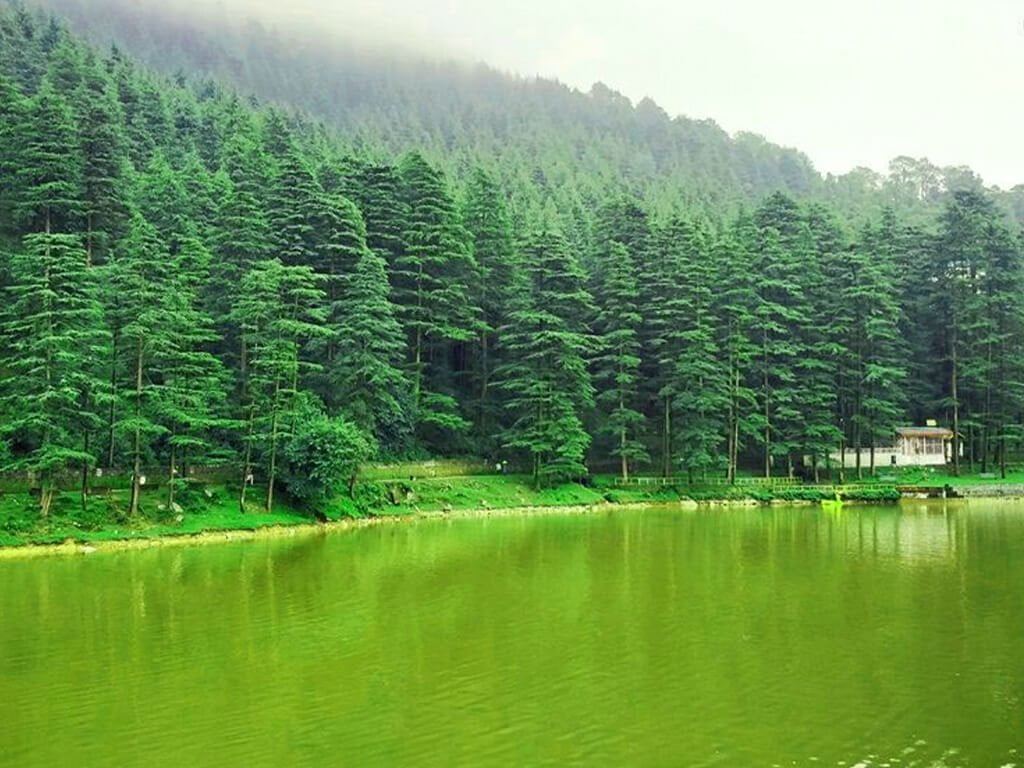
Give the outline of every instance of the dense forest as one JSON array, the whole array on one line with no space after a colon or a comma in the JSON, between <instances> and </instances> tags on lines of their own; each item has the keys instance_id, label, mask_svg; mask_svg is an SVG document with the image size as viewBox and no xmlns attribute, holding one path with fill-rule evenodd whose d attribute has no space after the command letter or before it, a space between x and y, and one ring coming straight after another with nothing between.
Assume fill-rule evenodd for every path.
<instances>
[{"instance_id":1,"label":"dense forest","mask_svg":"<svg viewBox=\"0 0 1024 768\"><path fill-rule=\"evenodd\" d=\"M934 190L895 176L876 184L869 201L837 202L836 184L803 169L804 189L781 170L801 156L760 144L778 160L771 174L712 193L713 164L673 192L673 181L690 173L682 164L635 184L605 155L596 169L555 141L556 126L519 117L541 147L549 130L553 148L532 156L488 155L492 117L464 116L463 133L447 137L476 150L441 156L435 132L396 156L384 129L373 146L298 111L262 102L209 79L155 74L118 49L97 49L54 20L16 6L0 11L0 279L5 295L0 343L0 451L4 468L37 478L43 515L58 485L79 476L84 495L96 468L124 468L132 473L131 514L137 511L144 468L161 467L172 479L201 464L234 467L245 507L247 479L253 477L268 508L280 483L295 497L315 504L362 460L421 456L474 456L511 461L543 484L600 471L734 478L739 469L812 477L828 470L830 451L889 443L894 426L934 418L953 427L965 461L989 471L1003 465L1024 443L1024 258L1021 234L1003 196L986 191L973 175L936 181ZM664 119L665 132L681 141L688 124ZM581 115L610 114L627 106L587 105ZM903 183L916 184L912 204L894 194ZM723 135L720 145L739 153L747 143ZM534 92L521 82L523 111Z\"/></svg>"}]
</instances>

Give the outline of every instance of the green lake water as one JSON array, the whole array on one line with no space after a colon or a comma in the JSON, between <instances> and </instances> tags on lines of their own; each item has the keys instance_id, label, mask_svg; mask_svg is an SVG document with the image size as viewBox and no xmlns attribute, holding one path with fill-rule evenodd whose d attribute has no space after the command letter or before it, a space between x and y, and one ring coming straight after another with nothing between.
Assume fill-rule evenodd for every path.
<instances>
[{"instance_id":1,"label":"green lake water","mask_svg":"<svg viewBox=\"0 0 1024 768\"><path fill-rule=\"evenodd\" d=\"M0 765L9 766L740 766L1024 766L1024 503L973 504L849 507L838 515L813 508L618 511L599 515L433 521L273 540L0 563Z\"/></svg>"}]
</instances>

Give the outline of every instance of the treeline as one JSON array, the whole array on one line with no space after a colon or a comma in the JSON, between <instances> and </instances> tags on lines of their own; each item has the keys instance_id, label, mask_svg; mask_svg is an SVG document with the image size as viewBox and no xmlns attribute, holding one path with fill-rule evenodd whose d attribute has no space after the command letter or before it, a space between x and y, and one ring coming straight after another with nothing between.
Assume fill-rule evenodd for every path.
<instances>
[{"instance_id":1,"label":"treeline","mask_svg":"<svg viewBox=\"0 0 1024 768\"><path fill-rule=\"evenodd\" d=\"M170 500L190 465L226 464L236 468L244 508L248 478L257 481L269 509L278 483L311 504L337 491L359 462L373 456L471 455L513 460L544 484L609 466L698 477L756 467L767 473L821 473L831 450L888 442L894 425L938 417L955 427L970 462L1003 464L1020 443L1024 390L1024 292L1020 236L982 191L958 191L928 229L910 225L889 210L852 233L833 210L775 193L754 210L721 221L614 193L572 216L543 192L513 202L489 168L473 167L459 186L417 152L393 161L353 151L314 122L205 85L192 87L149 74L117 51L102 56L53 23L16 9L0 17L0 281L3 287L0 398L3 467L37 477L45 515L60 477L80 471L84 496L94 467L127 467L133 474L130 513L138 511L143 466L166 466Z\"/></svg>"}]
</instances>

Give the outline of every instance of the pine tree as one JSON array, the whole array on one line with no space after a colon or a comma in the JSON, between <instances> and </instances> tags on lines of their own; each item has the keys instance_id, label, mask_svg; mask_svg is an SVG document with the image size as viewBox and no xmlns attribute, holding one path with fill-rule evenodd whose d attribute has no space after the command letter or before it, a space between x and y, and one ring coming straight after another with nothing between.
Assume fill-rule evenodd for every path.
<instances>
[{"instance_id":1,"label":"pine tree","mask_svg":"<svg viewBox=\"0 0 1024 768\"><path fill-rule=\"evenodd\" d=\"M299 354L307 341L322 334L324 296L316 274L307 266L286 266L277 259L256 262L242 280L238 300L231 314L249 351L251 370L247 383L244 405L245 439L240 508L244 513L247 486L254 467L254 452L258 445L265 450L267 487L264 507L268 512L272 509L276 482L279 469L278 459L287 423L294 421L298 393L296 387L302 362Z\"/></svg>"},{"instance_id":2,"label":"pine tree","mask_svg":"<svg viewBox=\"0 0 1024 768\"><path fill-rule=\"evenodd\" d=\"M675 216L652 233L647 260L646 294L652 303L646 306L644 333L646 347L655 358L655 364L648 366L646 382L658 404L652 410L657 424L661 473L667 477L673 475L681 449L687 454L682 464L689 470L706 469L714 462L705 459L713 454L708 446L721 441L721 430L707 420L724 417L724 403L712 408L712 401L718 394L717 381L708 371L708 366L717 367L714 318L709 309L712 276L707 255L707 237L694 223Z\"/></svg>"},{"instance_id":3,"label":"pine tree","mask_svg":"<svg viewBox=\"0 0 1024 768\"><path fill-rule=\"evenodd\" d=\"M403 238L406 247L393 268L395 301L408 338L411 357L410 373L413 383L413 397L419 426L448 431L464 431L470 424L458 411L455 380L464 370L448 367L451 349L461 350L476 337L480 326L478 311L469 294L469 286L475 279L477 267L468 244L468 236L462 226L442 174L415 153L403 158L401 168L403 195L408 211L408 223Z\"/></svg>"},{"instance_id":4,"label":"pine tree","mask_svg":"<svg viewBox=\"0 0 1024 768\"><path fill-rule=\"evenodd\" d=\"M596 318L595 329L601 341L601 352L595 360L594 381L599 393L596 401L601 409L601 431L610 435L614 441L610 454L619 458L621 478L628 481L631 462L648 460L649 456L638 434L645 417L637 408L639 384L641 315L638 310L639 289L637 285L635 264L626 246L614 241L599 266L599 282L597 296L600 306Z\"/></svg>"},{"instance_id":5,"label":"pine tree","mask_svg":"<svg viewBox=\"0 0 1024 768\"><path fill-rule=\"evenodd\" d=\"M783 247L777 230L769 228L759 232L759 257L754 267L756 278L756 303L752 314L754 337L758 346L757 362L754 368L759 408L757 423L763 451L763 467L766 478L771 476L774 459L781 457L789 458L797 447L793 439L793 431L799 423L797 396L797 363L803 351L795 332L797 325L806 321L806 306L799 279L800 266Z\"/></svg>"},{"instance_id":6,"label":"pine tree","mask_svg":"<svg viewBox=\"0 0 1024 768\"><path fill-rule=\"evenodd\" d=\"M27 139L26 133L27 129L25 112L28 106L15 87L14 83L0 72L0 232L13 232L15 228L14 210L17 190L16 177L18 167L21 160L19 156L22 143Z\"/></svg>"},{"instance_id":7,"label":"pine tree","mask_svg":"<svg viewBox=\"0 0 1024 768\"><path fill-rule=\"evenodd\" d=\"M906 348L900 336L901 313L896 279L894 255L895 223L890 211L883 215L879 229L866 227L860 243L849 251L846 260L848 275L842 287L841 301L848 314L845 345L851 364L847 378L852 392L850 411L853 430L853 446L856 451L858 476L862 470L861 452L865 440L869 446L869 470L875 472L875 444L892 438L895 427L903 420L905 400L904 391Z\"/></svg>"},{"instance_id":8,"label":"pine tree","mask_svg":"<svg viewBox=\"0 0 1024 768\"><path fill-rule=\"evenodd\" d=\"M188 214L189 205L182 180L161 149L155 149L144 171L140 173L134 186L135 208L156 230L158 236L164 242L172 256L176 255L180 247L180 242L192 221Z\"/></svg>"},{"instance_id":9,"label":"pine tree","mask_svg":"<svg viewBox=\"0 0 1024 768\"><path fill-rule=\"evenodd\" d=\"M83 156L82 195L87 259L90 264L106 261L116 239L122 236L127 228L129 216L125 199L126 191L125 168L127 161L126 141L123 134L123 115L109 81L99 72L92 71L87 74L78 94L79 125Z\"/></svg>"},{"instance_id":10,"label":"pine tree","mask_svg":"<svg viewBox=\"0 0 1024 768\"><path fill-rule=\"evenodd\" d=\"M343 197L335 197L322 211L324 218L320 226L322 244L310 265L322 278L322 285L326 294L326 309L327 326L332 331L321 340L320 357L326 367L325 374L328 378L336 357L340 336L338 327L352 310L349 302L348 291L356 266L366 249L365 230L360 211L352 202ZM344 402L343 395L322 382L321 395L327 405L334 411Z\"/></svg>"},{"instance_id":11,"label":"pine tree","mask_svg":"<svg viewBox=\"0 0 1024 768\"><path fill-rule=\"evenodd\" d=\"M815 482L819 480L822 461L840 441L841 433L835 422L837 401L836 396L837 361L845 355L842 328L844 320L838 307L834 278L846 250L838 230L830 219L823 218L815 206L811 207L791 246L793 263L801 265L798 275L800 290L805 302L794 328L796 339L802 351L794 366L797 374L794 399L799 416L791 440L794 450L789 462L791 468L795 461L802 464L809 457Z\"/></svg>"},{"instance_id":12,"label":"pine tree","mask_svg":"<svg viewBox=\"0 0 1024 768\"><path fill-rule=\"evenodd\" d=\"M583 461L590 439L583 425L583 410L592 406L594 391L586 363L595 346L582 319L593 313L592 299L584 287L584 275L561 234L547 229L532 236L523 248L523 259L507 327L501 329L510 358L499 372L500 387L507 393L506 408L512 423L504 437L505 446L528 457L534 484L540 486L552 480L575 478L587 473Z\"/></svg>"},{"instance_id":13,"label":"pine tree","mask_svg":"<svg viewBox=\"0 0 1024 768\"><path fill-rule=\"evenodd\" d=\"M232 307L237 303L242 279L254 264L269 258L272 251L270 227L261 196L266 182L266 159L260 147L248 136L239 133L225 144L222 170L219 175L226 194L221 198L215 219L217 225L211 235L211 247L214 257L210 280L204 302L208 312L213 316L227 347L222 356L237 373L240 396L244 399L249 366L245 338L238 335L236 326L224 316L223 307Z\"/></svg>"},{"instance_id":14,"label":"pine tree","mask_svg":"<svg viewBox=\"0 0 1024 768\"><path fill-rule=\"evenodd\" d=\"M219 209L221 202L226 196L231 185L226 176L222 174L210 173L197 151L191 150L186 155L182 166L178 174L185 195L187 216L189 224L203 241L212 247L217 230Z\"/></svg>"},{"instance_id":15,"label":"pine tree","mask_svg":"<svg viewBox=\"0 0 1024 768\"><path fill-rule=\"evenodd\" d=\"M119 357L125 366L126 383L111 395L123 403L122 411L113 419L113 432L129 438L132 479L129 514L132 518L138 515L143 477L143 460L148 454L153 442L168 432L159 419L161 390L150 373L154 360L169 357L175 345L174 329L168 322L168 313L174 293L168 252L153 226L136 213L127 236L108 268L109 281L118 303L112 318L114 338L120 346Z\"/></svg>"},{"instance_id":16,"label":"pine tree","mask_svg":"<svg viewBox=\"0 0 1024 768\"><path fill-rule=\"evenodd\" d=\"M1021 440L1024 433L1019 416L1024 410L1024 244L1019 237L1015 239L1002 222L993 222L988 230L989 264L984 280L983 288L993 322L992 331L985 340L985 354L991 365L985 388L985 421L981 451L983 472L989 471L988 460L997 464L1002 477L1006 478L1009 440Z\"/></svg>"},{"instance_id":17,"label":"pine tree","mask_svg":"<svg viewBox=\"0 0 1024 768\"><path fill-rule=\"evenodd\" d=\"M95 361L102 358L107 339L94 275L87 270L84 250L77 236L63 234L39 233L25 236L23 250L15 255L11 263L12 277L3 325L9 353L2 366L7 373L0 385L0 402L4 416L1 434L18 442L20 455L6 468L30 471L37 476L41 486L40 507L42 516L47 517L54 497L58 475L75 463L83 467L83 504L89 467L96 462L89 438L100 422L95 409L102 386L96 375Z\"/></svg>"},{"instance_id":18,"label":"pine tree","mask_svg":"<svg viewBox=\"0 0 1024 768\"><path fill-rule=\"evenodd\" d=\"M479 267L479 273L474 292L481 310L482 324L474 357L475 366L473 394L476 430L483 441L487 441L499 417L498 406L492 392L492 373L502 360L501 340L496 331L505 324L510 302L514 271L515 252L512 230L504 197L490 173L477 166L470 177L463 217L465 225L473 238L473 252Z\"/></svg>"},{"instance_id":19,"label":"pine tree","mask_svg":"<svg viewBox=\"0 0 1024 768\"><path fill-rule=\"evenodd\" d=\"M201 308L198 293L208 274L210 255L198 238L186 235L181 241L178 255L172 261L164 291L165 326L160 331L168 336L170 342L155 349L150 369L160 382L159 394L154 405L154 419L166 434L168 469L168 507L173 508L180 467L187 467L191 458L211 446L211 430L231 424L225 418L227 374L220 361L209 349L218 338L213 328L213 321Z\"/></svg>"},{"instance_id":20,"label":"pine tree","mask_svg":"<svg viewBox=\"0 0 1024 768\"><path fill-rule=\"evenodd\" d=\"M345 312L341 313L333 327L336 352L328 370L332 391L341 410L366 433L375 436L380 445L393 451L406 447L408 436L410 384L401 369L405 353L405 342L389 298L389 288L384 259L370 248L363 248L347 283L345 294Z\"/></svg>"},{"instance_id":21,"label":"pine tree","mask_svg":"<svg viewBox=\"0 0 1024 768\"><path fill-rule=\"evenodd\" d=\"M720 449L726 433L726 418L730 404L728 370L723 365L717 339L717 318L714 311L715 273L707 234L688 222L676 222L668 226L666 248L677 248L676 267L679 278L676 301L686 307L687 312L669 332L668 347L677 350L674 359L669 362L668 376L663 385L663 398L670 399L679 424L676 434L681 466L685 469L691 482L698 476L705 477L708 471L727 463Z\"/></svg>"},{"instance_id":22,"label":"pine tree","mask_svg":"<svg viewBox=\"0 0 1024 768\"><path fill-rule=\"evenodd\" d=\"M975 427L971 406L991 369L986 353L986 339L992 331L993 319L989 313L985 293L980 289L990 261L988 232L997 216L991 201L976 191L955 192L940 221L940 231L933 248L930 279L933 306L944 307L947 319L936 331L942 369L938 372L944 384L939 405L947 409L954 434L952 441L952 460L954 473L959 474L965 433Z\"/></svg>"},{"instance_id":23,"label":"pine tree","mask_svg":"<svg viewBox=\"0 0 1024 768\"><path fill-rule=\"evenodd\" d=\"M48 232L73 233L77 231L82 209L82 158L79 139L72 113L65 100L45 80L40 90L27 106L17 160L16 181L18 192L16 211L19 222L26 232Z\"/></svg>"},{"instance_id":24,"label":"pine tree","mask_svg":"<svg viewBox=\"0 0 1024 768\"><path fill-rule=\"evenodd\" d=\"M327 203L324 193L311 166L290 137L286 149L276 164L270 186L268 210L276 256L287 264L311 266L317 262L321 248L318 225L322 220L322 212Z\"/></svg>"},{"instance_id":25,"label":"pine tree","mask_svg":"<svg viewBox=\"0 0 1024 768\"><path fill-rule=\"evenodd\" d=\"M356 166L351 175L346 177L343 192L359 206L365 221L368 246L385 259L390 272L394 274L406 247L404 239L408 228L408 206L402 195L402 180L397 168L389 165L367 164Z\"/></svg>"},{"instance_id":26,"label":"pine tree","mask_svg":"<svg viewBox=\"0 0 1024 768\"><path fill-rule=\"evenodd\" d=\"M750 384L757 348L752 338L756 298L750 254L743 245L745 220L742 216L734 231L726 233L717 243L714 250L714 262L717 266L716 284L719 289L717 293L718 343L728 387L727 455L728 466L727 476L731 484L735 482L744 440L756 437L757 398Z\"/></svg>"}]
</instances>

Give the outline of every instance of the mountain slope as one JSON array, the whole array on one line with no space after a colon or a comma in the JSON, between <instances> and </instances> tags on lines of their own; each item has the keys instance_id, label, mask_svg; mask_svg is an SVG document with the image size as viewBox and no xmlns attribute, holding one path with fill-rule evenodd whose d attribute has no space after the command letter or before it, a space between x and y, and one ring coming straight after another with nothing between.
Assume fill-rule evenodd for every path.
<instances>
[{"instance_id":1,"label":"mountain slope","mask_svg":"<svg viewBox=\"0 0 1024 768\"><path fill-rule=\"evenodd\" d=\"M301 39L286 32L271 32L255 22L240 23L212 13L201 18L124 0L46 0L40 4L65 16L74 28L105 44L114 42L144 62L167 73L216 78L267 100L297 107L327 121L349 139L397 154L412 147L423 149L459 173L472 160L484 159L502 169L505 176L543 174L553 187L571 183L586 193L617 186L652 199L716 207L724 203L751 203L779 188L802 198L822 193L823 182L806 155L777 146L749 133L732 138L713 121L671 118L650 99L634 104L601 83L585 94L550 80L516 78L481 65L476 67L365 47L303 31Z\"/></svg>"}]
</instances>

